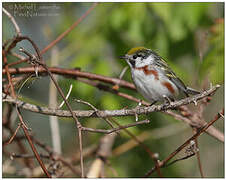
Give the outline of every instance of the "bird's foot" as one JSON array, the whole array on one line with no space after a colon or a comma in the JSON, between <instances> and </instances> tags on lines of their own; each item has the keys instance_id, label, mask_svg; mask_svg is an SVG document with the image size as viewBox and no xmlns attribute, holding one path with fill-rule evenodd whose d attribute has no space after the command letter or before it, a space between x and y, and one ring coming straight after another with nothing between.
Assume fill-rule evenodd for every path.
<instances>
[{"instance_id":1,"label":"bird's foot","mask_svg":"<svg viewBox=\"0 0 226 180\"><path fill-rule=\"evenodd\" d=\"M163 94L163 99L164 97L165 101L163 105L163 110L167 110L165 109L172 104L173 100L174 99L170 99L168 96L164 95Z\"/></svg>"}]
</instances>

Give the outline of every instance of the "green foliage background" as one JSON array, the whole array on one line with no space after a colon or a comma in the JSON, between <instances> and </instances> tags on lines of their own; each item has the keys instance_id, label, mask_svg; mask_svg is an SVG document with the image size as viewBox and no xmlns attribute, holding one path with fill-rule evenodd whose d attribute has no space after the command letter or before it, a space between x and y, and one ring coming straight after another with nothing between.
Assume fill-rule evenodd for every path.
<instances>
[{"instance_id":1,"label":"green foliage background","mask_svg":"<svg viewBox=\"0 0 226 180\"><path fill-rule=\"evenodd\" d=\"M176 73L187 85L200 90L209 87L210 82L223 85L224 81L224 3L99 3L87 18L57 45L61 67L70 68L80 67L82 71L86 71L111 77L118 77L122 70L127 64L117 57L125 54L131 47L142 46L150 48L162 56ZM34 39L41 49L69 27L90 7L92 3L57 3L60 8L58 17L38 17L15 17L23 33ZM153 152L158 152L161 160L165 158L188 138L192 135L192 131L187 125L161 113L153 113L148 116L141 116L140 119L150 119L152 123L128 129L136 135L146 131L151 132L157 129L158 135L153 133L145 142ZM89 109L89 107L74 102L73 98L86 100L99 109L120 109L126 106L130 109L138 104L117 96L97 89L81 82L60 77L60 84L65 93L73 83L73 90L70 101L73 109ZM118 156L109 157L110 163L118 173L119 177L141 177L154 165L146 152L138 146ZM199 143L200 151L205 177L224 177L224 156L223 144L207 135L201 135ZM164 177L200 177L196 156L178 163L162 170ZM63 142L63 155L69 157L74 153L77 145L75 134L76 129L72 119L60 119L61 135ZM50 145L51 141L47 117L24 111L25 116L33 130L41 140ZM42 78L34 83L30 87L23 90L23 95L36 101L37 104L48 104L48 78ZM223 87L217 93L205 112L206 121L211 120L214 116L224 105L224 98ZM106 123L99 119L89 118L81 121L85 126L95 128L107 128ZM101 134L85 133L84 138L84 148L99 142ZM162 133L160 128L169 126L173 124L179 124L186 129L181 132L179 127L170 135L154 138ZM11 37L13 33L11 25L7 18L3 15L3 41ZM131 139L124 132L116 139L113 149ZM123 125L134 121L134 117L114 118ZM135 92L121 88L120 91L125 92L138 98L143 98ZM223 131L224 127L223 122L217 122L216 127ZM106 177L114 177L110 169L106 168ZM124 77L125 80L132 81L128 70ZM47 63L51 53L46 53L44 57ZM86 165L91 163L94 157L86 160ZM6 9L12 4L3 3ZM38 7L44 3L36 3ZM20 43L26 48L26 44ZM88 165L84 168L89 169ZM32 120L28 119L32 116Z\"/></svg>"}]
</instances>

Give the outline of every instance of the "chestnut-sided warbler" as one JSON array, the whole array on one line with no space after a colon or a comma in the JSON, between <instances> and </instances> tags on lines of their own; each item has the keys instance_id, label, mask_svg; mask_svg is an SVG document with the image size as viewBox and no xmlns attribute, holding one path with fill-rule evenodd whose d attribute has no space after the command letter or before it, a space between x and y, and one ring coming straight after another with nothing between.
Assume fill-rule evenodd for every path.
<instances>
[{"instance_id":1,"label":"chestnut-sided warbler","mask_svg":"<svg viewBox=\"0 0 226 180\"><path fill-rule=\"evenodd\" d=\"M191 94L194 95L200 93L193 89L188 87L180 80L163 59L163 58L151 50L143 47L137 47L131 49L125 56L121 56L120 58L126 60L129 65L131 69L132 78L137 89L144 97L146 99L152 104L153 104L159 101L163 101L167 98L173 100L180 92L184 93L187 97Z\"/></svg>"}]
</instances>

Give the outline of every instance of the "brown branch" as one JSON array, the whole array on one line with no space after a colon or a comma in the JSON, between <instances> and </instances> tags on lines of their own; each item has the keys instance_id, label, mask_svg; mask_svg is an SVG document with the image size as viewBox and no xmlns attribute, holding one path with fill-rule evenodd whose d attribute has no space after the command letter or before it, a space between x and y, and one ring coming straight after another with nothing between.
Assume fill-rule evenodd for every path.
<instances>
[{"instance_id":1,"label":"brown branch","mask_svg":"<svg viewBox=\"0 0 226 180\"><path fill-rule=\"evenodd\" d=\"M205 125L206 122L202 119L200 119L200 120L196 118L197 116L192 115L192 112L190 111L188 112L189 109L185 106L181 106L177 108L181 111L181 109L185 110L186 107L186 113L187 113L191 114L188 116L184 116L187 114L183 114L183 116L172 111L171 110L163 111L163 113L167 114L173 117L178 120L182 121L188 124L192 127L199 128ZM95 87L101 90L115 94L119 96L135 102L140 103L140 101L143 105L148 106L150 106L150 103L148 103L145 101L138 99L133 96L127 95L129 94L122 93L108 86L98 82L92 81L87 79L77 78L77 80L78 80L85 83ZM212 126L208 128L207 133L211 136L222 142L224 142L224 134L218 130L213 126ZM209 99L212 97L208 96L207 97L203 99L205 102L205 99ZM203 101L200 103L202 104Z\"/></svg>"},{"instance_id":2,"label":"brown branch","mask_svg":"<svg viewBox=\"0 0 226 180\"><path fill-rule=\"evenodd\" d=\"M89 79L102 81L108 83L114 84L118 84L122 87L123 87L135 90L135 86L131 83L119 79L106 77L104 76L94 74L80 71L75 69L71 69L53 68L49 68L51 69L53 73L60 74L66 74L68 78L69 77L75 77L73 78L79 77L83 77L81 78L76 78L80 81L90 85L96 87L101 90L109 92L125 98L136 102L140 102L140 100L134 97L124 93L122 93L105 85L98 82L87 80ZM172 116L176 119L181 120L189 124L190 126L198 128L205 124L205 121L200 121L198 122L194 121L192 117L190 118L184 117L180 115L168 110L168 111L163 112ZM209 134L222 142L224 142L224 135L215 128L214 127L210 127L207 132ZM9 69L10 72L16 74L18 70L18 73L34 73L34 69L33 67L29 67L27 68L22 68L14 69L16 68ZM150 104L142 100L143 105L147 106ZM41 68L41 70L40 71L44 73ZM3 73L5 73L5 70L3 70ZM89 78L87 79L81 79L83 78Z\"/></svg>"},{"instance_id":3,"label":"brown branch","mask_svg":"<svg viewBox=\"0 0 226 180\"><path fill-rule=\"evenodd\" d=\"M110 87L105 85L98 82L87 80L89 79L93 80L97 80L108 83L113 84L118 84L122 87L123 87L135 90L135 86L131 83L119 79L107 77L99 75L86 72L79 71L78 69L68 69L58 68L52 67L54 68L50 68L51 72L61 75L67 75L67 77L72 77L77 78L75 77L82 77L77 79L80 81L90 85L96 87L101 90L107 91L117 95L136 102L140 102L140 100L134 97L124 93L118 92L120 91L115 90ZM206 121L200 121L198 122L194 121L192 117L191 118L184 117L180 115L168 110L168 111L163 112L172 116L176 119L181 120L189 124L190 126L198 128L204 125ZM215 128L213 127L209 127L207 133L208 131L208 134L214 137L222 142L224 142L224 135ZM34 72L34 68L32 67L29 67L25 68L17 68L19 69L14 68L10 68L9 71L14 74L19 73L30 73ZM142 104L147 106L150 104L142 100ZM38 73L42 73L46 72L44 70L40 68ZM5 73L5 70L3 70L3 73ZM86 79L81 79L83 78L88 78Z\"/></svg>"},{"instance_id":4,"label":"brown branch","mask_svg":"<svg viewBox=\"0 0 226 180\"><path fill-rule=\"evenodd\" d=\"M138 139L138 137L137 137L131 133L128 129L124 129L125 132L131 137L132 137L132 138L137 144L141 145L141 146L149 155L153 160L155 162L155 166L157 170L157 172L159 176L159 177L163 177L160 171L160 169L158 165L158 159L155 154L155 153L152 152L148 146ZM112 121L119 126L121 125L112 118Z\"/></svg>"},{"instance_id":5,"label":"brown branch","mask_svg":"<svg viewBox=\"0 0 226 180\"><path fill-rule=\"evenodd\" d=\"M195 155L195 153L191 153L193 154L190 154L184 157L177 159L176 159L173 161L167 164L165 164L161 167L163 168L164 167L168 167L179 161L187 159Z\"/></svg>"},{"instance_id":6,"label":"brown branch","mask_svg":"<svg viewBox=\"0 0 226 180\"><path fill-rule=\"evenodd\" d=\"M60 155L55 153L52 149L52 148L46 145L33 137L33 139L34 143L41 147L42 148L47 152L48 152L51 157L55 160L57 161L58 160L60 161L66 166L75 174L80 175L81 173L81 172L77 170L77 169L73 167L73 165L66 160Z\"/></svg>"},{"instance_id":7,"label":"brown branch","mask_svg":"<svg viewBox=\"0 0 226 180\"><path fill-rule=\"evenodd\" d=\"M200 112L200 110L194 112L189 110L187 106L180 106L178 109L181 111L179 112L183 115L176 115L180 118L177 119L186 120L190 121L190 126L197 129L205 125L206 121L204 120L202 112ZM218 140L222 142L224 142L224 134L215 128L216 127L211 126L207 131L208 134L214 137ZM202 106L204 100L212 98L213 97L207 96L197 105ZM176 117L175 117L176 119L178 118Z\"/></svg>"},{"instance_id":8,"label":"brown branch","mask_svg":"<svg viewBox=\"0 0 226 180\"><path fill-rule=\"evenodd\" d=\"M87 105L96 112L98 112L98 109L88 102L81 100L79 100L75 99L76 102L81 103ZM113 124L111 123L112 122L107 119L109 118L101 118L107 122L107 124L109 124L111 128L114 128ZM117 131L116 133L118 133Z\"/></svg>"},{"instance_id":9,"label":"brown branch","mask_svg":"<svg viewBox=\"0 0 226 180\"><path fill-rule=\"evenodd\" d=\"M119 92L103 84L97 82L84 79L78 78L78 80L88 84L96 87L101 90L107 91L113 93L117 95L136 102L140 102L140 100L134 97L124 93ZM41 107L36 108L35 106L27 107L26 108L26 103L23 103L25 107L24 108L29 110L30 109L35 112L40 112L45 114L61 116L68 117L68 115L67 111L54 110L48 109ZM187 123L191 126L194 127L199 128L205 124L205 121L201 121L198 123L193 121L186 117L184 117L171 111L167 110L162 112L172 116L176 119L181 120ZM224 136L222 133L212 126L207 130L207 132L208 134L214 137L222 142L224 142ZM79 117L88 117L92 116L97 117L94 111L89 111L83 112L79 111L75 111L76 115ZM147 106L150 104L142 100L142 104ZM107 115L103 116L101 117L107 117L105 116ZM102 113L100 114L104 114L106 113ZM52 112L53 110L54 112L54 113ZM115 115L110 115L113 116Z\"/></svg>"},{"instance_id":10,"label":"brown branch","mask_svg":"<svg viewBox=\"0 0 226 180\"><path fill-rule=\"evenodd\" d=\"M77 78L77 80L78 80L85 83L95 87L101 90L115 94L119 96L135 102L141 103L146 106L150 106L150 104L145 101L141 101L141 100L127 94L119 92L108 86L98 82L92 81L87 79ZM185 116L185 113L183 116L174 112L170 110L166 110L168 111L163 111L163 113L167 114L173 117L178 120L182 121L188 124L192 127L199 128L203 126L206 122L203 120L199 120L193 116ZM216 127L210 126L212 127L208 128L207 133L211 136L222 142L224 142L224 134L215 128ZM181 109L185 109L186 107L186 113L188 113L193 114L190 112L188 112L188 108L185 106L181 106L178 108L181 112ZM212 98L209 96L203 99L207 99Z\"/></svg>"},{"instance_id":11,"label":"brown branch","mask_svg":"<svg viewBox=\"0 0 226 180\"><path fill-rule=\"evenodd\" d=\"M59 93L63 99L73 118L75 120L78 131L79 144L80 148L81 166L81 177L84 177L83 161L82 150L82 136L81 131L82 126L78 120L78 119L75 114L74 114L72 109L65 96L62 90L59 86L53 75L49 70L48 67L42 59L41 53L40 52L37 46L35 44L34 48L36 49L38 55L38 59L35 58L35 56L30 55L30 53L23 49L21 49L22 51L23 52L31 58L29 60L37 65L39 65L45 69L50 77L56 88Z\"/></svg>"},{"instance_id":12,"label":"brown branch","mask_svg":"<svg viewBox=\"0 0 226 180\"><path fill-rule=\"evenodd\" d=\"M11 156L11 159L16 158L37 158L33 155L29 154L17 154L13 153ZM49 155L45 155L40 153L40 157L49 159L51 157Z\"/></svg>"},{"instance_id":13,"label":"brown branch","mask_svg":"<svg viewBox=\"0 0 226 180\"><path fill-rule=\"evenodd\" d=\"M12 142L16 135L21 126L20 122L15 131L9 140L9 141L4 144L4 145L8 145Z\"/></svg>"},{"instance_id":14,"label":"brown branch","mask_svg":"<svg viewBox=\"0 0 226 180\"><path fill-rule=\"evenodd\" d=\"M64 32L60 35L53 41L42 50L41 51L40 53L43 54L51 48L61 40L69 33L79 24L84 20L84 18L88 16L90 12L94 9L97 4L98 3L93 3L93 4L79 19L70 27ZM29 61L28 60L28 58L24 59L22 59L20 60L9 64L9 66L11 66L25 62ZM14 46L15 48L14 44L16 44L17 39L15 40L13 40L13 42L10 47L11 48L8 48L7 52L9 52ZM15 22L15 28L17 32L19 28ZM17 37L21 36L20 29L19 32ZM20 41L19 39L18 43ZM10 16L13 18L11 15Z\"/></svg>"},{"instance_id":15,"label":"brown branch","mask_svg":"<svg viewBox=\"0 0 226 180\"><path fill-rule=\"evenodd\" d=\"M202 166L201 161L199 150L198 141L199 140L195 139L195 145L198 150L199 151L195 152L197 159L200 173L202 178L204 178L204 174ZM197 130L196 130L193 132L197 133Z\"/></svg>"},{"instance_id":16,"label":"brown branch","mask_svg":"<svg viewBox=\"0 0 226 180\"><path fill-rule=\"evenodd\" d=\"M112 118L109 119L114 122L120 128L113 128L113 126L111 123L111 127L114 129L108 130L97 130L99 131L89 128L89 129L93 130L90 132L97 132L106 133L110 133L114 132L118 133L118 130L121 129L122 129L137 142L147 151L151 158L155 161L157 167L158 165L157 160L153 153L151 151L148 147L137 139L130 131L125 128L127 128L132 125L136 126L137 125L143 123L141 124L148 122L147 120L143 122L141 121L134 123L130 125L122 126L118 123ZM92 108L95 112L98 112L98 109L88 102L80 100L75 100L79 103L82 103L87 105ZM99 166L101 163L102 162L97 160L97 161L94 162L98 164L97 165L95 164L92 166ZM158 167L157 171L159 176L162 177L161 173ZM109 123L111 122L107 119L109 118L102 118L108 121ZM92 81L91 81L90 83L97 83ZM89 81L91 80L87 80L85 81ZM91 172L90 174L92 174ZM92 173L92 170L91 171Z\"/></svg>"},{"instance_id":17,"label":"brown branch","mask_svg":"<svg viewBox=\"0 0 226 180\"><path fill-rule=\"evenodd\" d=\"M72 78L78 78L76 77L86 78L92 80L98 80L107 83L113 84L113 85L117 84L121 87L130 88L128 89L136 90L135 86L133 84L126 81L115 78L108 77L101 75L91 73L87 72L80 71L79 69L67 69L55 67L49 67L49 71L54 74L63 75ZM33 67L23 67L19 68L9 68L10 75L11 74L13 75L18 74L26 74L35 73L35 68ZM45 68L39 67L38 72L40 74L46 74L47 72ZM4 75L6 72L6 70L4 68L2 72Z\"/></svg>"},{"instance_id":18,"label":"brown branch","mask_svg":"<svg viewBox=\"0 0 226 180\"><path fill-rule=\"evenodd\" d=\"M50 178L51 177L45 166L40 157L34 145L28 132L27 128L24 124L24 122L21 114L19 110L19 108L17 108L17 111L19 119L21 123L22 128L27 139L31 147L33 152L41 167L44 172L47 176L48 177Z\"/></svg>"},{"instance_id":19,"label":"brown branch","mask_svg":"<svg viewBox=\"0 0 226 180\"><path fill-rule=\"evenodd\" d=\"M8 68L6 54L4 50L3 50L2 54L3 52L3 61L5 65L5 69L9 83L11 91L11 93L12 97L16 97L15 91L14 90L12 81L11 76L11 75Z\"/></svg>"},{"instance_id":20,"label":"brown branch","mask_svg":"<svg viewBox=\"0 0 226 180\"><path fill-rule=\"evenodd\" d=\"M83 131L87 131L91 132L100 133L111 134L111 133L119 131L123 129L127 129L127 128L143 124L146 124L150 122L149 120L142 120L144 121L140 121L123 126L121 124L119 127L110 129L109 130L101 129L95 129L91 128L83 127L82 128Z\"/></svg>"},{"instance_id":21,"label":"brown branch","mask_svg":"<svg viewBox=\"0 0 226 180\"><path fill-rule=\"evenodd\" d=\"M40 165L43 170L47 176L47 177L51 177L48 172L41 159L31 139L29 135L27 127L26 127L21 114L17 105L16 104L16 108L19 119L20 120L21 126L28 141L31 147L34 154L35 154L36 158ZM12 95L15 100L17 99L16 93L15 93L11 78L10 74L8 71L7 73L8 76L7 77L10 84L11 81L11 91ZM4 57L3 59L6 66L5 65L6 71L8 66L7 64L7 60L5 55L6 55L4 51L3 52L3 57Z\"/></svg>"},{"instance_id":22,"label":"brown branch","mask_svg":"<svg viewBox=\"0 0 226 180\"><path fill-rule=\"evenodd\" d=\"M177 154L193 140L197 138L199 136L205 131L214 123L222 116L219 114L224 114L224 110L222 110L222 112L217 114L213 120L212 120L204 126L198 130L197 129L197 133L196 133L184 143L180 146L172 153L165 159L163 161L159 162L159 167L162 167L171 159ZM154 167L147 173L146 173L145 177L147 177L151 175L156 169L156 167Z\"/></svg>"},{"instance_id":23,"label":"brown branch","mask_svg":"<svg viewBox=\"0 0 226 180\"><path fill-rule=\"evenodd\" d=\"M56 44L62 39L76 27L79 23L83 21L83 19L89 15L92 10L96 7L97 3L93 3L93 4L79 19L70 27L64 32L60 35L52 42L48 45L42 50L41 49L41 54L43 54L51 48Z\"/></svg>"},{"instance_id":24,"label":"brown branch","mask_svg":"<svg viewBox=\"0 0 226 180\"><path fill-rule=\"evenodd\" d=\"M3 119L3 127L9 130L9 131L11 135L11 137L6 140L3 140L2 144L3 148L3 151L6 152L4 147L4 146L9 144L5 144L11 141L10 140L10 139L14 139L16 138L16 140L17 141L15 141L18 146L20 153L25 154L27 153L27 151L24 145L21 140L22 139L17 139L18 138L12 136L17 133L11 126L12 122L12 120L11 116L13 111L12 110L12 106L8 104L8 106L4 106L2 119ZM27 167L31 169L33 169L34 166L33 161L32 161L28 159L24 159L24 162ZM4 134L3 132L3 136L4 138Z\"/></svg>"}]
</instances>

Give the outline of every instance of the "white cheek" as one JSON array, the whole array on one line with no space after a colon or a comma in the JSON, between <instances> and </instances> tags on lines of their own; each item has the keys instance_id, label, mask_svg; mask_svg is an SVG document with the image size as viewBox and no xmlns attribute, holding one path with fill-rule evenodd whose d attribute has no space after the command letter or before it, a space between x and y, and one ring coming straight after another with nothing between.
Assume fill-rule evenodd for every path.
<instances>
[{"instance_id":1,"label":"white cheek","mask_svg":"<svg viewBox=\"0 0 226 180\"><path fill-rule=\"evenodd\" d=\"M139 57L137 58L136 63L136 67L139 67L137 68L142 67L148 65L153 64L154 59L152 58L154 57L150 56L146 59L143 59Z\"/></svg>"}]
</instances>

